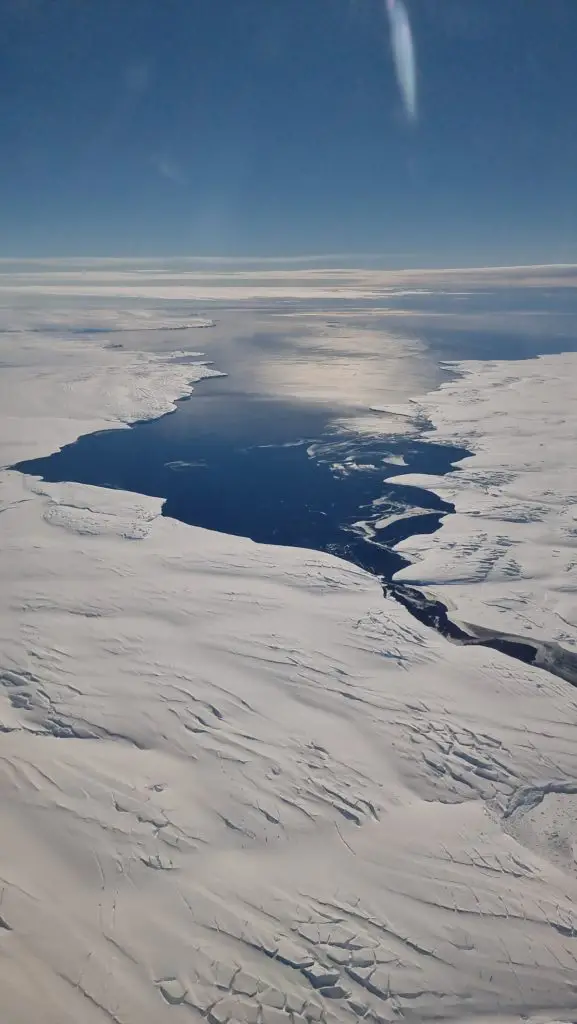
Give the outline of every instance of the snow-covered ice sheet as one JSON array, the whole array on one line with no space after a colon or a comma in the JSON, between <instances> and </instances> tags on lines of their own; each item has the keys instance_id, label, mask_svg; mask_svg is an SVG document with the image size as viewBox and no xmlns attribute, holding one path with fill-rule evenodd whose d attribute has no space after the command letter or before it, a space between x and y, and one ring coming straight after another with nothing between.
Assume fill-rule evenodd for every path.
<instances>
[{"instance_id":1,"label":"snow-covered ice sheet","mask_svg":"<svg viewBox=\"0 0 577 1024\"><path fill-rule=\"evenodd\" d=\"M110 347L97 335L79 337L71 333L44 333L36 328L26 330L31 317L18 312L10 323L18 325L17 333L0 333L0 414L1 418L0 465L7 466L24 459L47 454L77 439L79 435L102 429L122 426L129 422L161 415L173 409L175 400L191 393L191 383L217 373L213 368L203 363L200 354L196 363L179 363L182 352L160 355Z\"/></svg>"},{"instance_id":2,"label":"snow-covered ice sheet","mask_svg":"<svg viewBox=\"0 0 577 1024\"><path fill-rule=\"evenodd\" d=\"M0 620L3 682L1 911L5 924L0 990L9 997L9 1020L104 1020L139 1021L186 1020L192 1008L211 1011L213 1019L279 1019L287 1007L309 1019L354 1020L370 1009L373 1018L457 1016L574 1007L577 901L573 837L542 829L534 811L554 794L568 819L575 809L574 693L545 676L483 651L454 648L417 626L396 605L384 605L377 583L356 569L315 553L261 548L247 541L205 533L159 517L158 502L74 485L41 485L6 473L2 487L3 593Z\"/></svg>"},{"instance_id":3,"label":"snow-covered ice sheet","mask_svg":"<svg viewBox=\"0 0 577 1024\"><path fill-rule=\"evenodd\" d=\"M539 640L554 640L575 651L577 647L577 410L576 406L577 354L568 353L515 362L474 362L457 364L458 377L418 402L434 425L431 440L462 445L474 454L459 465L458 471L442 479L426 476L403 476L403 483L427 487L455 505L457 514L445 517L441 530L432 537L412 537L397 548L414 563L396 576L399 581L418 581L442 600L463 622Z\"/></svg>"},{"instance_id":4,"label":"snow-covered ice sheet","mask_svg":"<svg viewBox=\"0 0 577 1024\"><path fill-rule=\"evenodd\" d=\"M383 599L377 581L351 565L314 552L263 547L161 518L159 500L73 484L46 484L5 469L0 474L1 589L0 594L0 887L0 1016L4 1024L186 1024L190 1021L302 1024L306 1021L473 1020L572 1019L577 1012L577 881L574 830L577 782L575 691L547 675L492 652L451 646ZM0 463L46 453L83 432L166 410L199 370L150 354L104 349L99 341L33 334L18 342L1 337Z\"/></svg>"}]
</instances>

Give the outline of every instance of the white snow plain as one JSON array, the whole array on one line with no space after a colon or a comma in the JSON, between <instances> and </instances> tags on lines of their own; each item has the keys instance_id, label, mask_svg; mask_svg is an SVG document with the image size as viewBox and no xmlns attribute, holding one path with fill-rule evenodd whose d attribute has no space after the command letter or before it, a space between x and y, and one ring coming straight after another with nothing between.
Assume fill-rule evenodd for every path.
<instances>
[{"instance_id":1,"label":"white snow plain","mask_svg":"<svg viewBox=\"0 0 577 1024\"><path fill-rule=\"evenodd\" d=\"M346 563L315 552L266 547L197 529L160 517L160 500L73 484L51 485L6 469L0 472L1 589L0 604L0 795L0 1017L4 1024L184 1024L196 1020L261 1024L449 1019L464 1021L572 1020L577 1012L576 695L569 685L493 652L450 645L383 598L377 580ZM25 332L27 312L12 315L22 335L0 335L0 464L46 454L80 434L166 411L206 371L153 353L104 348L104 338ZM559 423L551 425L541 463L556 459L563 430L558 365L541 361L539 394L549 391ZM464 440L449 421L467 377L429 399L445 410L446 438ZM478 451L489 428L481 398L491 373L478 371ZM519 486L529 502L536 477L518 471Z\"/></svg>"},{"instance_id":2,"label":"white snow plain","mask_svg":"<svg viewBox=\"0 0 577 1024\"><path fill-rule=\"evenodd\" d=\"M447 605L462 622L538 640L555 641L577 652L577 411L575 404L577 353L565 353L521 361L460 363L455 367L458 377L418 403L435 427L430 440L461 445L474 454L458 464L458 471L442 479L423 475L403 476L403 483L427 487L455 505L457 515L447 515L440 530L432 537L412 537L397 548L414 563L396 576L399 581L419 582Z\"/></svg>"}]
</instances>

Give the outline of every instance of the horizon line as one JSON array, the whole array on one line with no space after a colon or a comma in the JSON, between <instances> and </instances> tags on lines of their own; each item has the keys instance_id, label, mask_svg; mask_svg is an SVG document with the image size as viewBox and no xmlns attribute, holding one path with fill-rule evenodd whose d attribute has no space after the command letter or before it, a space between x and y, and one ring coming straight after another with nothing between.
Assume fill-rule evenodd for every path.
<instances>
[{"instance_id":1,"label":"horizon line","mask_svg":"<svg viewBox=\"0 0 577 1024\"><path fill-rule=\"evenodd\" d=\"M150 264L173 261L184 261L202 264L228 264L235 265L319 263L324 260L348 259L367 260L390 259L396 255L408 256L413 254L357 253L328 253L286 257L272 256L159 256L133 257L127 256L66 256L44 257L0 257L0 266L19 264L47 264L58 265L75 263L94 264ZM577 269L577 262L551 262L549 263L492 264L437 267L418 266L404 267L389 267L377 268L389 273L431 273L429 274L535 270L558 269ZM355 266L343 264L342 266L321 268L336 270L356 270Z\"/></svg>"}]
</instances>

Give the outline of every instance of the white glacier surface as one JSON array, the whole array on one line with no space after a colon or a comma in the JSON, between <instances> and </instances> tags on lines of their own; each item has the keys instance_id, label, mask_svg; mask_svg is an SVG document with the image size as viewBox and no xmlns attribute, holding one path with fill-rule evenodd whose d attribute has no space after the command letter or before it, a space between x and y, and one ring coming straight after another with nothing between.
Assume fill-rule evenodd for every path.
<instances>
[{"instance_id":1,"label":"white glacier surface","mask_svg":"<svg viewBox=\"0 0 577 1024\"><path fill-rule=\"evenodd\" d=\"M345 562L310 551L266 547L190 527L160 516L160 500L76 484L47 484L4 468L0 473L0 796L0 1017L5 1024L186 1024L194 1020L259 1024L450 1019L464 1021L572 1020L577 1012L576 691L545 673L484 649L452 646L384 599L377 580ZM208 370L152 353L105 349L102 339L25 332L0 336L0 465L48 453L88 431L162 413ZM466 377L430 397L430 415L448 441L476 445L481 468L497 447L484 440L497 425L494 404L482 405L492 374L509 373L514 396L533 366L481 368L476 406L468 398L456 417ZM545 542L563 485L554 451L561 452L570 408L559 364L541 361L538 396L550 395L550 423L540 466L552 477L540 527ZM515 499L531 503L538 474L516 469ZM511 504L512 496L487 462L492 501ZM469 502L476 491L451 479L451 500ZM422 575L428 544L436 567L437 538L426 537L416 572ZM486 581L479 585L476 613L483 613ZM522 451L511 436L507 456Z\"/></svg>"},{"instance_id":2,"label":"white glacier surface","mask_svg":"<svg viewBox=\"0 0 577 1024\"><path fill-rule=\"evenodd\" d=\"M458 377L417 403L433 423L432 441L463 445L473 455L459 464L458 471L442 479L423 475L403 476L403 484L425 486L455 505L456 514L447 516L434 537L413 537L401 543L397 549L414 563L396 575L399 581L420 583L444 602L464 622L537 640L557 641L570 650L577 650L577 413L575 402L577 353L562 353L528 360L458 363Z\"/></svg>"}]
</instances>

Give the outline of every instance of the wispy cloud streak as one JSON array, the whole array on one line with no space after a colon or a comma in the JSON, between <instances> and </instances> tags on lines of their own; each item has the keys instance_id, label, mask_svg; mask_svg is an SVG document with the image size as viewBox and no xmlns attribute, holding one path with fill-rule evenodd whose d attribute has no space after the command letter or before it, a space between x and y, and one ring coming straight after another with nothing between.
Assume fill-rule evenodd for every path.
<instances>
[{"instance_id":1,"label":"wispy cloud streak","mask_svg":"<svg viewBox=\"0 0 577 1024\"><path fill-rule=\"evenodd\" d=\"M391 42L396 74L406 113L410 120L415 120L417 116L417 84L415 50L408 13L403 0L386 0L386 8L389 20L391 36Z\"/></svg>"}]
</instances>

